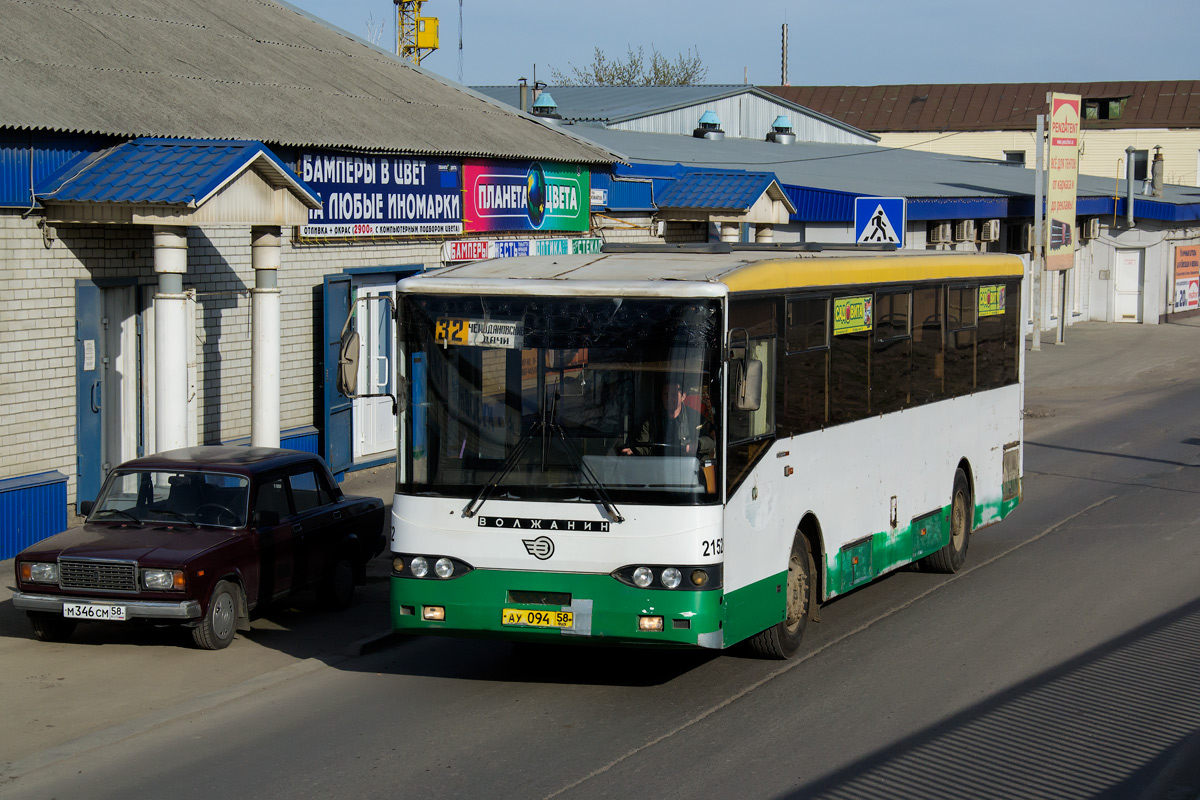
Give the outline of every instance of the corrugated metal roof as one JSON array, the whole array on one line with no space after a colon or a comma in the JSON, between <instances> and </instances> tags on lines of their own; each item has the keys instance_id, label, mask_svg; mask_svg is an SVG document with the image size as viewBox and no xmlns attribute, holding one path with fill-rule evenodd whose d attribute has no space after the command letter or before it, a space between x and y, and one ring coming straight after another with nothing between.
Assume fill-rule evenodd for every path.
<instances>
[{"instance_id":1,"label":"corrugated metal roof","mask_svg":"<svg viewBox=\"0 0 1200 800\"><path fill-rule=\"evenodd\" d=\"M748 210L776 180L774 174L763 172L718 172L696 171L686 173L662 192L657 199L659 208L705 208L725 210Z\"/></svg>"},{"instance_id":2,"label":"corrugated metal roof","mask_svg":"<svg viewBox=\"0 0 1200 800\"><path fill-rule=\"evenodd\" d=\"M772 86L760 87L778 96L867 131L878 132L1017 130L1033 130L1037 114L1047 112L1046 94L1051 91L1082 95L1084 100L1125 100L1119 119L1082 119L1084 129L1200 128L1200 80L1173 81L992 84L936 84L857 86Z\"/></svg>"},{"instance_id":3,"label":"corrugated metal roof","mask_svg":"<svg viewBox=\"0 0 1200 800\"><path fill-rule=\"evenodd\" d=\"M614 124L740 95L751 95L782 105L798 116L816 120L839 129L848 131L869 141L878 140L872 134L854 127L835 117L826 115L754 86L735 84L729 85L655 86L549 86L544 90L552 93L560 116L567 121ZM520 91L517 85L471 87L476 91L515 108L520 108ZM530 108L533 100L530 92Z\"/></svg>"},{"instance_id":4,"label":"corrugated metal roof","mask_svg":"<svg viewBox=\"0 0 1200 800\"><path fill-rule=\"evenodd\" d=\"M611 153L482 97L286 5L266 0L154 0L88 0L87 4L41 0L0 0L0 124L7 128L92 133L131 138L144 136L257 141L295 147L549 160L588 164L607 164L617 160Z\"/></svg>"},{"instance_id":5,"label":"corrugated metal roof","mask_svg":"<svg viewBox=\"0 0 1200 800\"><path fill-rule=\"evenodd\" d=\"M237 141L206 141L140 138L96 152L43 181L34 191L40 201L131 203L196 207L252 164L272 186L288 185L312 208L320 208L320 195L301 180L269 150L259 142Z\"/></svg>"},{"instance_id":6,"label":"corrugated metal roof","mask_svg":"<svg viewBox=\"0 0 1200 800\"><path fill-rule=\"evenodd\" d=\"M735 139L713 140L582 127L580 131L604 146L622 151L634 164L616 170L622 177L643 174L656 180L659 202L671 179L693 170L720 169L772 170L797 210L793 219L815 221L843 221L853 219L853 196L897 196L909 198L909 219L946 219L1030 215L1035 187L1036 171L994 160L874 146L798 143L790 145ZM1158 203L1171 220L1187 220L1200 208L1200 189L1167 185L1162 198L1138 197L1136 209L1150 208L1146 202ZM1114 190L1113 178L1082 175L1079 179L1079 197L1111 198ZM1118 191L1125 192L1123 180Z\"/></svg>"}]
</instances>

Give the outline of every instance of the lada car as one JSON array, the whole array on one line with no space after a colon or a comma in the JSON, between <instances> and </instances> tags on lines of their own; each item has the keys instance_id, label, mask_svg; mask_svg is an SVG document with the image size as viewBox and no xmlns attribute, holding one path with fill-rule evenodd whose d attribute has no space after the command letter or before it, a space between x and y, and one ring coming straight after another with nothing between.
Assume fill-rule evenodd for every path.
<instances>
[{"instance_id":1,"label":"lada car","mask_svg":"<svg viewBox=\"0 0 1200 800\"><path fill-rule=\"evenodd\" d=\"M211 446L180 449L128 461L110 472L95 502L80 504L86 523L25 548L14 560L17 584L13 605L28 614L35 636L46 641L65 641L79 622L180 624L191 628L196 645L205 649L224 649L239 630L248 630L250 615L256 608L300 590L314 588L323 606L342 609L351 603L356 584L365 582L365 564L383 549L385 516L380 498L344 496L323 460L309 453L271 448Z\"/></svg>"}]
</instances>

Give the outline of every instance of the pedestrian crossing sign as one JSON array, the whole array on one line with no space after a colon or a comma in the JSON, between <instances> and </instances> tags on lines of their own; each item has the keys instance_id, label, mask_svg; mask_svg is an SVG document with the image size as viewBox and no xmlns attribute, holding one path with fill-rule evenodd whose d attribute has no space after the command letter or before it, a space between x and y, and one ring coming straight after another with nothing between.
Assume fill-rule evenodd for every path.
<instances>
[{"instance_id":1,"label":"pedestrian crossing sign","mask_svg":"<svg viewBox=\"0 0 1200 800\"><path fill-rule=\"evenodd\" d=\"M855 202L855 242L862 244L894 244L898 249L904 247L906 223L906 200L902 197L856 197Z\"/></svg>"}]
</instances>

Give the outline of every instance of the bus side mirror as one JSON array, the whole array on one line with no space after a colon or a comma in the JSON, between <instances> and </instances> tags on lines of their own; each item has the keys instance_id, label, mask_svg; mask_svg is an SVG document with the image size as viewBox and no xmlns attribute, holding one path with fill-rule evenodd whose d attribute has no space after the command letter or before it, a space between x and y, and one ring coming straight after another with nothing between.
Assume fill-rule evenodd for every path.
<instances>
[{"instance_id":1,"label":"bus side mirror","mask_svg":"<svg viewBox=\"0 0 1200 800\"><path fill-rule=\"evenodd\" d=\"M342 336L338 363L337 388L340 393L348 397L353 397L357 392L358 365L360 344L359 335L356 331L347 331Z\"/></svg>"},{"instance_id":2,"label":"bus side mirror","mask_svg":"<svg viewBox=\"0 0 1200 800\"><path fill-rule=\"evenodd\" d=\"M744 357L737 362L737 380L735 388L735 405L738 410L749 411L757 411L761 406L762 397L763 365L759 359Z\"/></svg>"}]
</instances>

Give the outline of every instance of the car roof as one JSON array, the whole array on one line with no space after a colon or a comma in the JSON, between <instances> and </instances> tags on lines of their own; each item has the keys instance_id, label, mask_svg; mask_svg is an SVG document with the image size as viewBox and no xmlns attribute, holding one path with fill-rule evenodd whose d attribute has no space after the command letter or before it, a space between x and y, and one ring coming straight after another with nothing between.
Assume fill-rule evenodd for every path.
<instances>
[{"instance_id":1,"label":"car roof","mask_svg":"<svg viewBox=\"0 0 1200 800\"><path fill-rule=\"evenodd\" d=\"M219 446L198 446L167 451L131 460L122 464L119 469L153 468L178 470L187 468L251 475L296 463L317 460L316 455L303 451L261 447Z\"/></svg>"}]
</instances>

